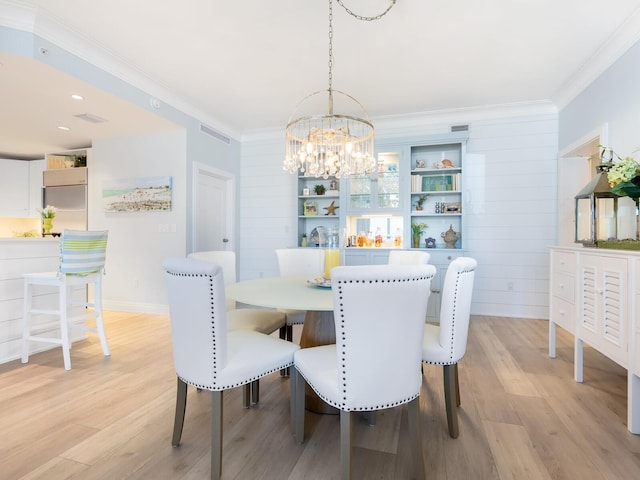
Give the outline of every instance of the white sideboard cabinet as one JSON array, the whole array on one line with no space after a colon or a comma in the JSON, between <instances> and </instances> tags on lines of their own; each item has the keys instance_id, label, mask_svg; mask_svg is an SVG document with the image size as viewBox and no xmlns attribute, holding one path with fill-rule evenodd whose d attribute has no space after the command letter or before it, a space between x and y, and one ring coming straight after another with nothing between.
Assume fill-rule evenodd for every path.
<instances>
[{"instance_id":1,"label":"white sideboard cabinet","mask_svg":"<svg viewBox=\"0 0 640 480\"><path fill-rule=\"evenodd\" d=\"M583 382L583 346L585 342L624 368L628 370L628 430L640 435L640 354L636 353L640 346L640 252L577 247L552 247L550 257L550 283L549 356L556 357L556 327L560 326L574 335L574 373L576 382Z\"/></svg>"}]
</instances>

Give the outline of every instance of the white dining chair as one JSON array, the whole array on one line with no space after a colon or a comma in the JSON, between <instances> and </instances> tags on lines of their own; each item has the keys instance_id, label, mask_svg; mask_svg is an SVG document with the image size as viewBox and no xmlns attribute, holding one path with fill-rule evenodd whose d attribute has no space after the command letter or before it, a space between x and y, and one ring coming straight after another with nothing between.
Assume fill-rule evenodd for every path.
<instances>
[{"instance_id":1,"label":"white dining chair","mask_svg":"<svg viewBox=\"0 0 640 480\"><path fill-rule=\"evenodd\" d=\"M278 311L254 308L236 308L236 302L226 297L227 321L227 330L250 330L266 334L270 334L278 330L280 338L285 338L286 332L286 314ZM236 257L234 251L202 251L189 254L188 258L219 264L222 268L225 287L236 282ZM259 379L244 388L243 404L248 409L251 403L255 404L259 403Z\"/></svg>"},{"instance_id":2,"label":"white dining chair","mask_svg":"<svg viewBox=\"0 0 640 480\"><path fill-rule=\"evenodd\" d=\"M421 265L428 264L430 258L430 254L422 251L404 250L392 250L389 252L388 263L390 265ZM376 414L375 410L370 412L365 412L365 416L370 426L374 426L376 423Z\"/></svg>"},{"instance_id":3,"label":"white dining chair","mask_svg":"<svg viewBox=\"0 0 640 480\"><path fill-rule=\"evenodd\" d=\"M465 354L469 327L470 312L475 273L478 261L469 257L459 257L452 261L447 270L442 291L440 315L440 321L438 325L426 323L424 333L422 359L425 364L443 365L444 390L446 413L449 433L452 438L457 438L459 434L457 410L461 403L458 376L458 363Z\"/></svg>"},{"instance_id":4,"label":"white dining chair","mask_svg":"<svg viewBox=\"0 0 640 480\"><path fill-rule=\"evenodd\" d=\"M332 271L332 288L336 336L336 344L300 349L294 355L294 367L291 374L294 418L293 430L296 443L304 442L305 382L327 403L340 410L340 469L342 480L352 478L352 434L351 411L374 411L408 404L410 440L417 478L424 479L419 398L422 380L421 369L423 331L431 281L436 271L433 265L405 266L371 265L335 267ZM390 319L400 324L401 328L389 328Z\"/></svg>"},{"instance_id":5,"label":"white dining chair","mask_svg":"<svg viewBox=\"0 0 640 480\"><path fill-rule=\"evenodd\" d=\"M71 370L71 359L70 355L71 341L70 328L98 334L104 356L110 356L104 325L102 306L102 276L104 272L108 231L82 231L65 229L60 238L60 264L57 272L30 273L24 275L24 303L23 310L22 363L28 363L30 352L30 341L61 345L65 370ZM35 308L33 304L34 286L56 287L58 291L58 309ZM55 317L60 330L59 338L37 334L48 329L44 324L32 326L33 314ZM74 298L73 289L78 286L85 287L93 284L93 302L87 302L86 289L82 290L81 299ZM91 319L95 319L95 327L88 326L86 322Z\"/></svg>"},{"instance_id":6,"label":"white dining chair","mask_svg":"<svg viewBox=\"0 0 640 480\"><path fill-rule=\"evenodd\" d=\"M190 258L173 258L164 261L168 294L174 363L177 379L176 405L172 443L175 448L180 444L185 416L188 385L212 392L212 414L211 479L220 479L222 462L222 419L223 391L248 384L264 376L292 365L294 352L300 348L297 344L250 330L228 330L223 275L220 265Z\"/></svg>"},{"instance_id":7,"label":"white dining chair","mask_svg":"<svg viewBox=\"0 0 640 480\"><path fill-rule=\"evenodd\" d=\"M307 248L294 248L276 249L275 252L277 257L279 274L281 276L296 276L307 275L311 279L324 274L324 248L305 247ZM293 339L293 325L304 323L304 317L306 312L297 310L279 310L286 313L286 321L287 325L286 334L286 339L290 341Z\"/></svg>"},{"instance_id":8,"label":"white dining chair","mask_svg":"<svg viewBox=\"0 0 640 480\"><path fill-rule=\"evenodd\" d=\"M390 250L389 253L388 264L393 265L413 265L428 264L430 258L430 254L426 252L417 250Z\"/></svg>"}]
</instances>

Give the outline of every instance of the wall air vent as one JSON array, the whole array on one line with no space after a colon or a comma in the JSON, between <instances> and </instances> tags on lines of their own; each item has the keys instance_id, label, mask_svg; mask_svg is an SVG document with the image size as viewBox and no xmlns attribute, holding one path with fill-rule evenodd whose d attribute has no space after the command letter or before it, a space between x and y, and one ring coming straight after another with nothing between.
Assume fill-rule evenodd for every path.
<instances>
[{"instance_id":1,"label":"wall air vent","mask_svg":"<svg viewBox=\"0 0 640 480\"><path fill-rule=\"evenodd\" d=\"M451 131L452 133L457 132L462 132L469 131L469 126L468 124L466 125L457 125L451 126Z\"/></svg>"},{"instance_id":2,"label":"wall air vent","mask_svg":"<svg viewBox=\"0 0 640 480\"><path fill-rule=\"evenodd\" d=\"M96 124L97 123L103 123L107 121L103 118L98 116L90 113L85 113L83 114L76 115L74 116L78 118L87 121L87 122Z\"/></svg>"},{"instance_id":3,"label":"wall air vent","mask_svg":"<svg viewBox=\"0 0 640 480\"><path fill-rule=\"evenodd\" d=\"M206 125L202 124L200 124L200 131L205 134L215 138L227 144L230 144L230 139Z\"/></svg>"}]
</instances>

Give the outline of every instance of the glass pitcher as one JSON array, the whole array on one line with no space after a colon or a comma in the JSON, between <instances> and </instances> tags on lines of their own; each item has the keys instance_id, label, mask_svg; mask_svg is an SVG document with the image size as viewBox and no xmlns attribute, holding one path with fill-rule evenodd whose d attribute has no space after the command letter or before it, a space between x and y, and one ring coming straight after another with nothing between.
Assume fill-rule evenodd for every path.
<instances>
[{"instance_id":1,"label":"glass pitcher","mask_svg":"<svg viewBox=\"0 0 640 480\"><path fill-rule=\"evenodd\" d=\"M338 228L332 227L327 229L327 239L325 251L325 267L324 276L327 280L331 278L331 269L340 265L340 253L339 230Z\"/></svg>"}]
</instances>

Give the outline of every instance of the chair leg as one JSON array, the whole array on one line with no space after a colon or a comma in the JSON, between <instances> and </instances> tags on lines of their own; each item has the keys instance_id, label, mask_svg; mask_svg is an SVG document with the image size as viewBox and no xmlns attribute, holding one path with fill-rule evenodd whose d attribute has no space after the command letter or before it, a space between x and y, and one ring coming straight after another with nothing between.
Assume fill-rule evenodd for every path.
<instances>
[{"instance_id":1,"label":"chair leg","mask_svg":"<svg viewBox=\"0 0 640 480\"><path fill-rule=\"evenodd\" d=\"M377 412L375 411L366 411L362 413L369 426L371 426L371 427L376 425L376 420Z\"/></svg>"},{"instance_id":2,"label":"chair leg","mask_svg":"<svg viewBox=\"0 0 640 480\"><path fill-rule=\"evenodd\" d=\"M305 381L295 367L291 367L290 388L290 399L291 421L292 432L294 440L297 444L302 444L304 440L305 401Z\"/></svg>"},{"instance_id":3,"label":"chair leg","mask_svg":"<svg viewBox=\"0 0 640 480\"><path fill-rule=\"evenodd\" d=\"M181 438L183 427L186 408L187 392L187 384L179 378L177 378L177 383L176 406L172 442L172 446L175 447L179 446Z\"/></svg>"},{"instance_id":4,"label":"chair leg","mask_svg":"<svg viewBox=\"0 0 640 480\"><path fill-rule=\"evenodd\" d=\"M424 461L422 453L422 434L419 397L418 397L408 403L408 417L410 441L414 460L415 475L418 480L425 480L425 470Z\"/></svg>"},{"instance_id":5,"label":"chair leg","mask_svg":"<svg viewBox=\"0 0 640 480\"><path fill-rule=\"evenodd\" d=\"M289 342L293 340L287 338L288 330L291 327L286 325L279 329L279 338L285 340L286 338ZM283 377L288 377L290 376L290 372L289 367L287 367L281 370L280 371L280 376Z\"/></svg>"},{"instance_id":6,"label":"chair leg","mask_svg":"<svg viewBox=\"0 0 640 480\"><path fill-rule=\"evenodd\" d=\"M221 476L222 448L222 444L223 426L222 422L223 412L223 391L212 391L212 433L211 456L211 480L220 480Z\"/></svg>"},{"instance_id":7,"label":"chair leg","mask_svg":"<svg viewBox=\"0 0 640 480\"><path fill-rule=\"evenodd\" d=\"M254 380L256 381L251 382L251 400L252 404L256 404L259 403L260 381L258 380Z\"/></svg>"},{"instance_id":8,"label":"chair leg","mask_svg":"<svg viewBox=\"0 0 640 480\"><path fill-rule=\"evenodd\" d=\"M457 438L459 434L458 427L456 389L456 365L443 365L444 388L446 411L449 434L453 438Z\"/></svg>"},{"instance_id":9,"label":"chair leg","mask_svg":"<svg viewBox=\"0 0 640 480\"><path fill-rule=\"evenodd\" d=\"M353 428L351 420L351 412L340 410L340 448L341 480L350 480L352 473L352 432Z\"/></svg>"},{"instance_id":10,"label":"chair leg","mask_svg":"<svg viewBox=\"0 0 640 480\"><path fill-rule=\"evenodd\" d=\"M292 342L293 340L293 325L286 325L286 339L287 341Z\"/></svg>"},{"instance_id":11,"label":"chair leg","mask_svg":"<svg viewBox=\"0 0 640 480\"><path fill-rule=\"evenodd\" d=\"M33 289L32 284L25 280L24 289L23 321L22 351L21 363L28 363L29 359L29 337L31 334L31 320L32 298L32 293Z\"/></svg>"},{"instance_id":12,"label":"chair leg","mask_svg":"<svg viewBox=\"0 0 640 480\"><path fill-rule=\"evenodd\" d=\"M251 386L248 382L248 384L243 385L243 407L246 409L250 408L251 394Z\"/></svg>"},{"instance_id":13,"label":"chair leg","mask_svg":"<svg viewBox=\"0 0 640 480\"><path fill-rule=\"evenodd\" d=\"M461 405L460 390L459 386L458 363L456 363L455 366L455 378L456 398L456 403L458 407Z\"/></svg>"},{"instance_id":14,"label":"chair leg","mask_svg":"<svg viewBox=\"0 0 640 480\"><path fill-rule=\"evenodd\" d=\"M70 311L69 306L70 294L68 286L63 282L59 288L59 319L61 330L61 343L65 370L71 370L70 349L69 324L68 321Z\"/></svg>"},{"instance_id":15,"label":"chair leg","mask_svg":"<svg viewBox=\"0 0 640 480\"><path fill-rule=\"evenodd\" d=\"M102 281L101 277L102 273L98 271L95 284L94 293L94 304L96 328L100 341L104 356L110 356L110 351L107 342L104 326L102 307L102 298L101 285Z\"/></svg>"}]
</instances>

